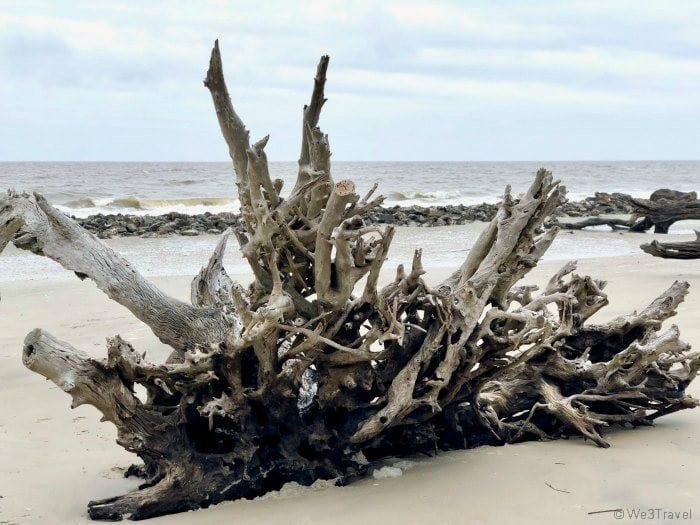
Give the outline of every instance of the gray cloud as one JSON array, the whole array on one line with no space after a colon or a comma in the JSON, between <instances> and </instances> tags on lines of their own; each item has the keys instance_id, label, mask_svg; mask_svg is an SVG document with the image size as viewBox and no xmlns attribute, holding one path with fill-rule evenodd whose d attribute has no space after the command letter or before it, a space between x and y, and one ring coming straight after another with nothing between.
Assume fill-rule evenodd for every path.
<instances>
[{"instance_id":1,"label":"gray cloud","mask_svg":"<svg viewBox=\"0 0 700 525\"><path fill-rule=\"evenodd\" d=\"M208 96L201 85L212 40L220 36L227 75L235 101L256 136L271 131L270 157L280 160L296 156L298 117L309 90L317 56L330 52L332 59L328 88L330 100L322 121L332 138L337 159L402 158L573 158L698 157L695 145L685 137L697 136L700 126L700 39L696 30L700 17L700 6L695 2L675 1L673 9L656 2L524 2L346 1L267 2L254 4L224 0L184 4L166 1L103 3L80 0L70 2L24 1L0 8L0 97L5 101L3 126L0 130L0 160L41 158L90 159L224 159ZM562 133L576 138L562 141Z\"/></svg>"}]
</instances>

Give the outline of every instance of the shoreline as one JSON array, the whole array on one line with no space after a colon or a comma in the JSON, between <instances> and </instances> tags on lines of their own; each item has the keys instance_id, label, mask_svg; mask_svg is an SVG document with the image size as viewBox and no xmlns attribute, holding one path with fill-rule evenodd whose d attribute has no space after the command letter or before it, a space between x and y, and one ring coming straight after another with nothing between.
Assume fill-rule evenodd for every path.
<instances>
[{"instance_id":1,"label":"shoreline","mask_svg":"<svg viewBox=\"0 0 700 525\"><path fill-rule=\"evenodd\" d=\"M205 234L220 234L230 227L240 224L240 214L228 212L213 213L209 212L191 215L178 212L170 212L158 215L114 214L97 214L82 218L72 217L86 229L101 238L124 237L151 237L171 235L194 236ZM399 206L380 206L369 211L365 219L368 224L386 224L400 226L438 227L443 226L462 225L473 222L489 222L495 215L499 204L484 203L472 205ZM595 196L578 201L565 202L557 211L558 216L578 217L595 216L606 214L628 214L631 210L625 206Z\"/></svg>"},{"instance_id":2,"label":"shoreline","mask_svg":"<svg viewBox=\"0 0 700 525\"><path fill-rule=\"evenodd\" d=\"M207 262L222 235L204 233L191 237L172 235L117 236L103 240L107 245L121 254L139 271L148 278L183 275L195 276ZM422 248L424 266L438 270L458 268L485 226L483 222L472 222L462 225L442 226L438 227L398 226L384 268L392 274L398 264L410 264L415 248ZM641 254L652 260L651 256L642 253L639 246L654 240L668 240L669 235L591 230L561 231L543 258L543 262ZM26 250L21 250L10 244L5 249L0 260L0 284L18 281L68 281L73 279L72 274L50 259L37 256ZM249 268L236 243L230 244L224 255L224 266L230 275L247 275ZM675 241L693 237L692 227L700 228L700 224L679 224L672 227L671 234Z\"/></svg>"}]
</instances>

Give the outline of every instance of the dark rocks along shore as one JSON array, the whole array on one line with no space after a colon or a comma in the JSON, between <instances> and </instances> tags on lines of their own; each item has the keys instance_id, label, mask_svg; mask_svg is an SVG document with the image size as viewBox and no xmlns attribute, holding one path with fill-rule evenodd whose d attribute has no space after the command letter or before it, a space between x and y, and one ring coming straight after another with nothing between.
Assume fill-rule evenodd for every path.
<instances>
[{"instance_id":1,"label":"dark rocks along shore","mask_svg":"<svg viewBox=\"0 0 700 525\"><path fill-rule=\"evenodd\" d=\"M143 216L116 214L112 215L98 214L83 218L76 219L81 225L101 238L138 236L149 237L171 235L196 236L202 234L219 234L240 221L239 214L228 213L188 215L175 212L171 212L163 215ZM372 224L391 224L399 226L433 227L440 226L459 225L476 221L486 222L494 218L498 205L483 203L475 205L454 205L422 207L418 206L401 207L397 206L376 208L369 215L366 221ZM582 201L568 202L559 209L559 214L573 217L592 216L603 214L631 213L629 208L596 197L590 197Z\"/></svg>"}]
</instances>

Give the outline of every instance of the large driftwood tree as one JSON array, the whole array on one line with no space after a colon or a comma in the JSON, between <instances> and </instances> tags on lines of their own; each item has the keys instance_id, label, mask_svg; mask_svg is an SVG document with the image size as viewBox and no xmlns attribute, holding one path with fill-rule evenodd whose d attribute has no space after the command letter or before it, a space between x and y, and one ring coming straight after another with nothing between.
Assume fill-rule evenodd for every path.
<instances>
[{"instance_id":1,"label":"large driftwood tree","mask_svg":"<svg viewBox=\"0 0 700 525\"><path fill-rule=\"evenodd\" d=\"M611 424L642 425L668 413L698 405L684 390L700 369L700 356L679 339L678 327L661 328L687 294L688 283L675 282L645 309L600 325L587 320L608 303L602 281L575 274L576 263L566 264L542 290L516 284L533 268L555 238L558 229L540 230L543 222L564 199L564 190L545 169L537 172L530 188L516 199L507 187L497 216L485 229L460 268L442 283L430 287L424 280L420 249L408 267L400 266L388 286L377 286L394 230L363 224L363 215L383 199L359 198L351 181L331 179L329 138L318 129L329 57L320 58L310 103L304 107L298 180L283 199L280 182L270 179L265 152L267 137L254 143L232 106L223 77L219 47L215 45L205 81L233 161L243 217L241 230L232 231L255 277L245 288L229 279L221 263L229 235L224 235L208 263L193 280L190 305L170 298L141 276L127 261L35 194L9 193L0 200L0 249L9 242L55 260L82 279L90 278L112 299L125 306L175 351L167 364L153 364L119 336L108 340L107 359L96 359L37 328L26 337L22 358L27 367L53 381L73 397L73 406L92 404L118 429L118 443L144 461L129 471L146 479L138 491L88 504L89 516L100 519L141 518L209 506L223 500L256 496L292 480L305 484L320 478L347 481L367 470L367 462L384 456L578 435L607 448L601 429ZM137 383L149 392L144 403L133 392Z\"/></svg>"}]
</instances>

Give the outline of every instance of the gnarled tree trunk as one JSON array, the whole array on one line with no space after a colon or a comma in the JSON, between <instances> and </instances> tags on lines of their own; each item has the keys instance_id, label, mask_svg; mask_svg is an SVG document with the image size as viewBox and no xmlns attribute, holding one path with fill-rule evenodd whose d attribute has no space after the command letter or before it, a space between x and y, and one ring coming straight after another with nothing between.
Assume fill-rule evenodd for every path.
<instances>
[{"instance_id":1,"label":"gnarled tree trunk","mask_svg":"<svg viewBox=\"0 0 700 525\"><path fill-rule=\"evenodd\" d=\"M228 232L192 285L192 305L175 301L143 278L130 264L37 195L10 193L0 199L0 249L9 242L55 260L82 278L92 278L110 297L124 305L177 353L167 364L152 364L119 336L109 339L106 359L98 360L38 329L26 337L22 358L27 367L53 381L73 397L73 405L92 404L118 429L118 444L140 456L144 464L129 470L146 480L137 492L88 504L89 516L100 519L143 518L206 506L228 499L255 496L293 480L306 485L321 477L345 482L364 472L370 460L390 455L580 435L605 448L602 429L611 424L646 425L661 415L698 405L684 390L700 369L700 356L681 341L676 326L660 332L662 322L673 315L688 291L688 283L675 282L647 308L604 324L590 324L587 319L608 303L604 282L575 274L576 263L567 263L542 290L517 284L534 267L555 238L558 227L540 233L544 221L564 199L564 190L545 169L538 171L528 191L516 198L507 187L497 215L472 247L462 266L438 286L427 286L418 249L409 268L398 267L394 281L380 289L377 282L394 232L391 227L365 226L363 216L383 199L357 196L352 181L331 179L329 138L318 129L329 57L320 60L310 103L304 108L298 180L284 198L279 181L270 180L265 152L267 137L251 145L248 132L231 104L216 43L206 80L232 158L244 221L233 233L256 279L247 289L229 279L221 264ZM134 395L136 383L149 392L145 403Z\"/></svg>"}]
</instances>

